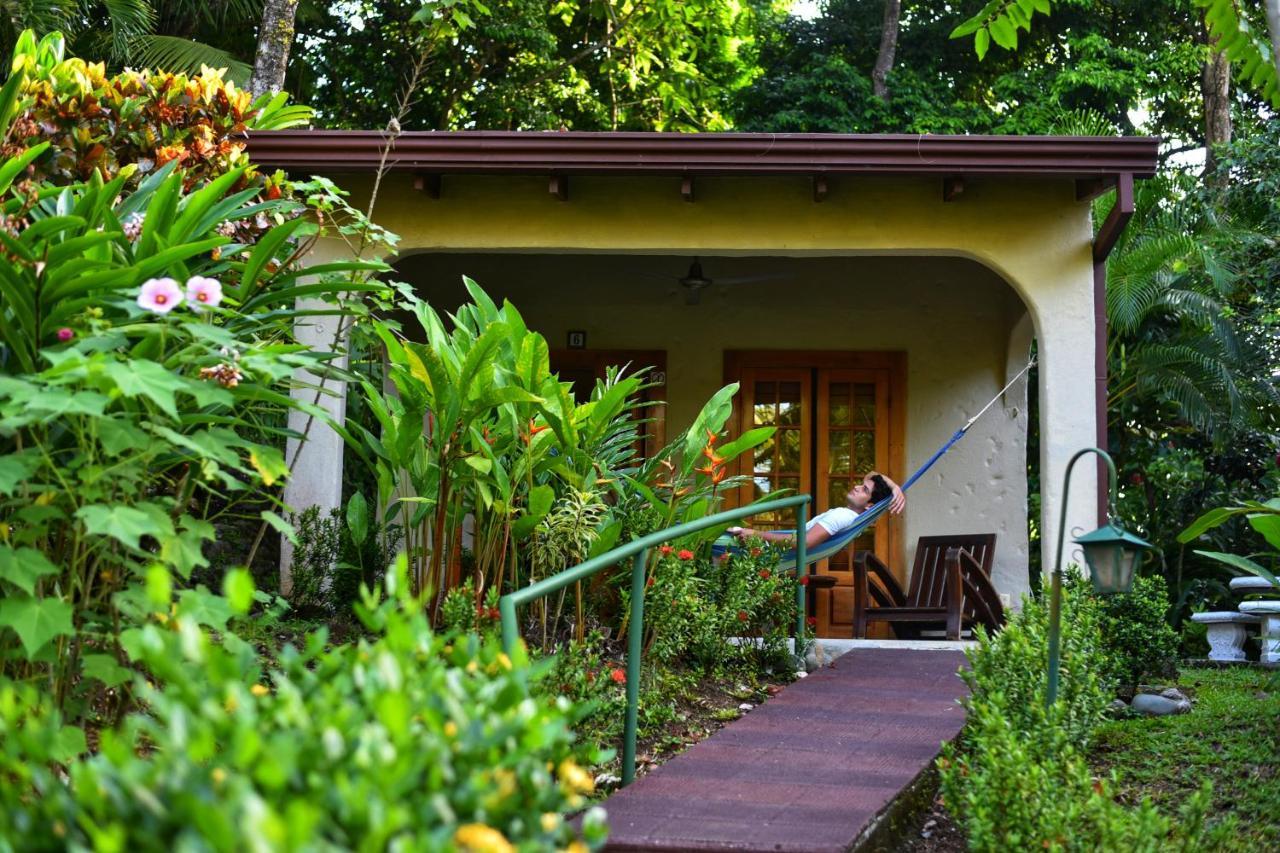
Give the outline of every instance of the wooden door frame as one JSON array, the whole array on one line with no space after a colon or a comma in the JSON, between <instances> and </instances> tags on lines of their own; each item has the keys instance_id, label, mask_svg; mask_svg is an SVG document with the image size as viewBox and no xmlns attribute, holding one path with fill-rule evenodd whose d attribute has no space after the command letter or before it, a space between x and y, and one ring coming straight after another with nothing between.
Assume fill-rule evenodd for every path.
<instances>
[{"instance_id":1,"label":"wooden door frame","mask_svg":"<svg viewBox=\"0 0 1280 853\"><path fill-rule=\"evenodd\" d=\"M900 483L907 477L905 446L907 352L901 351L756 350L725 350L723 375L725 384L740 382L744 369L795 368L825 369L874 370L887 371L889 379L889 415L888 474ZM888 560L890 569L904 587L907 582L903 538L903 522L900 516L888 517ZM733 409L729 424L732 436L740 435L742 424L741 393L733 397Z\"/></svg>"},{"instance_id":2,"label":"wooden door frame","mask_svg":"<svg viewBox=\"0 0 1280 853\"><path fill-rule=\"evenodd\" d=\"M651 421L644 442L645 455L653 455L666 444L666 434L667 350L617 349L570 349L550 348L548 360L558 368L590 369L600 375L606 366L630 364L631 369L647 366L654 370L649 375L650 380L660 379L659 383L647 392L646 396L651 403L646 408L645 416Z\"/></svg>"}]
</instances>

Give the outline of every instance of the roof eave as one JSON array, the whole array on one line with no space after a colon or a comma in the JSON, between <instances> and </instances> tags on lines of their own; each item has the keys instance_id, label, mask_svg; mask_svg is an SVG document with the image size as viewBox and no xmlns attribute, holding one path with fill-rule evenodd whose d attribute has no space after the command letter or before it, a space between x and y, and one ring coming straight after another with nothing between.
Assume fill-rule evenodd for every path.
<instances>
[{"instance_id":1,"label":"roof eave","mask_svg":"<svg viewBox=\"0 0 1280 853\"><path fill-rule=\"evenodd\" d=\"M1094 178L1129 174L1141 179L1155 174L1160 139L1149 137L956 136L914 135L766 134L721 133L707 134L462 131L458 132L406 132L393 139L378 131L288 130L249 132L247 153L260 166L338 174L376 171L384 159L390 171L435 174L693 175L698 176L819 175L938 175Z\"/></svg>"}]
</instances>

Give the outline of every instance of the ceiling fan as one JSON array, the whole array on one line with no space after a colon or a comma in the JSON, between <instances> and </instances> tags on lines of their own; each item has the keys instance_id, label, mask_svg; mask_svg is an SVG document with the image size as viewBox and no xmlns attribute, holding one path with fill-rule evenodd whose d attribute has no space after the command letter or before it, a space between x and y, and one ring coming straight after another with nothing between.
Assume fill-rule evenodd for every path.
<instances>
[{"instance_id":1,"label":"ceiling fan","mask_svg":"<svg viewBox=\"0 0 1280 853\"><path fill-rule=\"evenodd\" d=\"M747 276L719 277L713 279L705 274L699 259L695 256L685 274L674 278L685 290L685 303L689 305L696 305L700 303L702 291L717 283L723 285L751 283L777 279L785 277L778 273ZM663 278L673 278L668 276L657 276Z\"/></svg>"}]
</instances>

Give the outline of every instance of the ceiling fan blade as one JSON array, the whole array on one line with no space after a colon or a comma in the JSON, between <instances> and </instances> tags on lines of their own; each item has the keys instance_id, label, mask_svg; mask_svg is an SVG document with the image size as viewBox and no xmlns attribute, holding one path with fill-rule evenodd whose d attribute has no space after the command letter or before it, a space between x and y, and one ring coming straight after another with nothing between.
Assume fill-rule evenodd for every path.
<instances>
[{"instance_id":1,"label":"ceiling fan blade","mask_svg":"<svg viewBox=\"0 0 1280 853\"><path fill-rule=\"evenodd\" d=\"M714 279L715 283L724 285L756 283L790 278L789 275L782 273L768 273L746 276L739 276L717 277Z\"/></svg>"}]
</instances>

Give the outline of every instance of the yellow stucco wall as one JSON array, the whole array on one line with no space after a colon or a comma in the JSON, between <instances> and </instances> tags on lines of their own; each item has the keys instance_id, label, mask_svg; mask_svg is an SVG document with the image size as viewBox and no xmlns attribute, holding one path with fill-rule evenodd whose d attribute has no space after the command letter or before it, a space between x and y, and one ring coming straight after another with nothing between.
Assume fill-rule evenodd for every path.
<instances>
[{"instance_id":1,"label":"yellow stucco wall","mask_svg":"<svg viewBox=\"0 0 1280 853\"><path fill-rule=\"evenodd\" d=\"M723 348L908 349L908 469L914 465L1003 384L1010 360L1010 340L1023 303L1031 315L1040 351L1045 550L1055 542L1062 470L1073 451L1094 442L1092 271L1088 204L1075 202L1072 182L972 178L957 201L943 203L937 178L832 178L827 200L815 204L807 177L698 179L694 204L681 200L678 178L570 178L567 203L550 196L545 177L445 177L441 199L429 199L398 173L384 182L373 218L402 237L402 253L429 252L432 258L405 258L406 277L428 276L433 263L452 278L463 268L491 287L499 274L523 311L559 345L567 328L586 328L591 347L666 347L674 421L687 416L696 399L720 382ZM907 543L922 533L996 531L1002 538L995 580L1002 590L1018 593L1026 588L1025 527L1016 543L1025 492L1022 391L1018 389L913 496ZM716 261L731 273L799 268L791 280L706 295L703 307L688 307L656 278L658 296L636 284L647 270L679 275L692 254L703 256L714 279ZM1095 514L1093 472L1081 470L1070 499L1068 526L1089 529ZM360 203L364 178L338 177ZM772 325L775 344L755 343L753 330ZM575 256L535 262L528 253ZM602 263L604 274L586 268L587 260ZM440 252L472 255L441 260Z\"/></svg>"}]
</instances>

